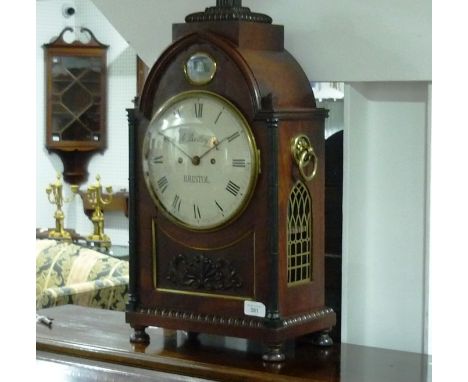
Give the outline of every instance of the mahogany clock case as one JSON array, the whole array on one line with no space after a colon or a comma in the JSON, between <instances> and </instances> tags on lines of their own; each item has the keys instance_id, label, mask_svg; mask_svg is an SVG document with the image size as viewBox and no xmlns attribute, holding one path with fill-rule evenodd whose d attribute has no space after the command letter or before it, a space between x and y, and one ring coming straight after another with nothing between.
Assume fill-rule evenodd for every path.
<instances>
[{"instance_id":1,"label":"mahogany clock case","mask_svg":"<svg viewBox=\"0 0 468 382\"><path fill-rule=\"evenodd\" d=\"M304 334L330 329L335 323L335 313L324 305L324 123L328 111L317 108L309 81L296 61L283 47L284 31L282 26L241 21L180 23L173 26L173 42L149 72L137 108L129 110L130 141L130 292L126 320L139 334L148 326L152 326L256 339L275 344ZM233 103L249 122L260 155L260 169L255 190L246 209L234 222L223 228L207 232L193 232L171 222L156 207L147 189L142 171L142 146L146 130L155 112L170 98L181 92L201 90L218 94ZM311 275L303 282L288 286L287 230L288 218L288 202L292 189L298 184L304 185L312 202ZM317 176L310 182L304 182L292 159L290 145L291 139L302 133L310 139L318 159ZM205 85L195 85L186 80L182 69L190 56L203 51L215 59L217 71L213 79ZM266 306L266 317L244 315L244 301L260 302ZM179 255L184 257L184 265L198 270L198 277L184 275L186 268L176 266ZM209 270L219 269L216 280L210 279Z\"/></svg>"}]
</instances>

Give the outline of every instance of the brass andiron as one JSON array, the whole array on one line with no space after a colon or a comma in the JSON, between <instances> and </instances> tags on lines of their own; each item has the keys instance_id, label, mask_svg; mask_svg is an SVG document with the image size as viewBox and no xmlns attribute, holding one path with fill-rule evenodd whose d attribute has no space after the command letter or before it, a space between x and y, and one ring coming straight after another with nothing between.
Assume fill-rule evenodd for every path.
<instances>
[{"instance_id":1,"label":"brass andiron","mask_svg":"<svg viewBox=\"0 0 468 382\"><path fill-rule=\"evenodd\" d=\"M57 208L54 214L55 222L55 230L49 230L48 237L54 239L71 240L71 234L64 229L64 218L65 216L62 210L64 203L68 203L72 201L78 191L78 185L71 185L71 189L72 193L71 197L67 198L63 198L63 185L61 181L61 176L58 172L55 182L51 184L46 188L46 192L50 203L56 205Z\"/></svg>"},{"instance_id":2,"label":"brass andiron","mask_svg":"<svg viewBox=\"0 0 468 382\"><path fill-rule=\"evenodd\" d=\"M111 203L112 199L112 187L110 186L106 187L106 192L108 193L107 198L103 196L102 187L99 174L96 177L96 183L88 187L86 194L86 197L91 205L94 209L91 220L92 220L94 228L93 234L88 236L87 240L95 246L109 250L111 246L111 240L104 232L104 218L103 207Z\"/></svg>"}]
</instances>

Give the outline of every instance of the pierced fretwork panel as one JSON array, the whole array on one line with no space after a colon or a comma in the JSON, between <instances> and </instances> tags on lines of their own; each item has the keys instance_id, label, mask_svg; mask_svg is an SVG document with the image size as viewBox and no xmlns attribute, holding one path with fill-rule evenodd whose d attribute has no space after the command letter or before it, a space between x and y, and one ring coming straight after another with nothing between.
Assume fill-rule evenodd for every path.
<instances>
[{"instance_id":1,"label":"pierced fretwork panel","mask_svg":"<svg viewBox=\"0 0 468 382\"><path fill-rule=\"evenodd\" d=\"M310 195L305 185L299 181L293 188L289 197L287 222L288 220L287 233L288 285L291 286L311 281L312 267L312 203Z\"/></svg>"}]
</instances>

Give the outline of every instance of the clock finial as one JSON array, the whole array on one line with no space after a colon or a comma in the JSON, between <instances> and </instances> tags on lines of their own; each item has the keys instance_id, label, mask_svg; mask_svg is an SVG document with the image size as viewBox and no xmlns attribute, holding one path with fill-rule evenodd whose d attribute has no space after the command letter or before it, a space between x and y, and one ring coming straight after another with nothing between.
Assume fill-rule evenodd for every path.
<instances>
[{"instance_id":1,"label":"clock finial","mask_svg":"<svg viewBox=\"0 0 468 382\"><path fill-rule=\"evenodd\" d=\"M216 2L216 6L219 7L230 7L234 6L237 7L241 7L242 5L242 0L217 0Z\"/></svg>"},{"instance_id":2,"label":"clock finial","mask_svg":"<svg viewBox=\"0 0 468 382\"><path fill-rule=\"evenodd\" d=\"M251 12L249 8L242 6L242 0L216 0L216 6L206 8L204 12L199 12L188 15L185 20L188 23L195 22L218 21L245 21L272 24L272 19L268 15L252 12Z\"/></svg>"}]
</instances>

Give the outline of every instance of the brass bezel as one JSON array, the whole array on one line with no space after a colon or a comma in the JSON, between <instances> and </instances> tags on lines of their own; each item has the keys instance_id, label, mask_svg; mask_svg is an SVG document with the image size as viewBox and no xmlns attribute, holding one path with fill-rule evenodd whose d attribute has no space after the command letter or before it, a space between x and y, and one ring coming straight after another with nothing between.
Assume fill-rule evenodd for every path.
<instances>
[{"instance_id":1,"label":"brass bezel","mask_svg":"<svg viewBox=\"0 0 468 382\"><path fill-rule=\"evenodd\" d=\"M183 68L186 80L192 85L197 85L199 86L209 84L214 78L216 74L217 70L217 63L213 57L209 54L205 52L201 51L197 51L189 56L189 57L184 63ZM211 60L213 64L213 68L214 68L208 80L196 81L192 79L190 75L187 67L187 63L196 55L203 55L210 59Z\"/></svg>"},{"instance_id":2,"label":"brass bezel","mask_svg":"<svg viewBox=\"0 0 468 382\"><path fill-rule=\"evenodd\" d=\"M150 195L157 207L164 215L168 220L182 228L195 232L211 232L222 229L236 220L244 212L252 197L257 182L259 171L260 153L256 145L255 139L249 124L245 117L234 104L227 99L220 95L209 91L199 90L181 92L167 100L157 111L154 115L149 124L143 141L142 152L142 167L145 183ZM221 221L223 222L201 227L195 226L183 221L175 216L163 206L158 197L149 178L148 172L146 170L147 166L147 153L149 148L148 133L153 124L164 112L175 104L183 100L190 98L195 98L198 96L206 96L215 98L225 105L223 106L230 110L239 117L242 127L245 131L252 160L251 170L249 176L249 186L245 194L241 203L228 219Z\"/></svg>"}]
</instances>

